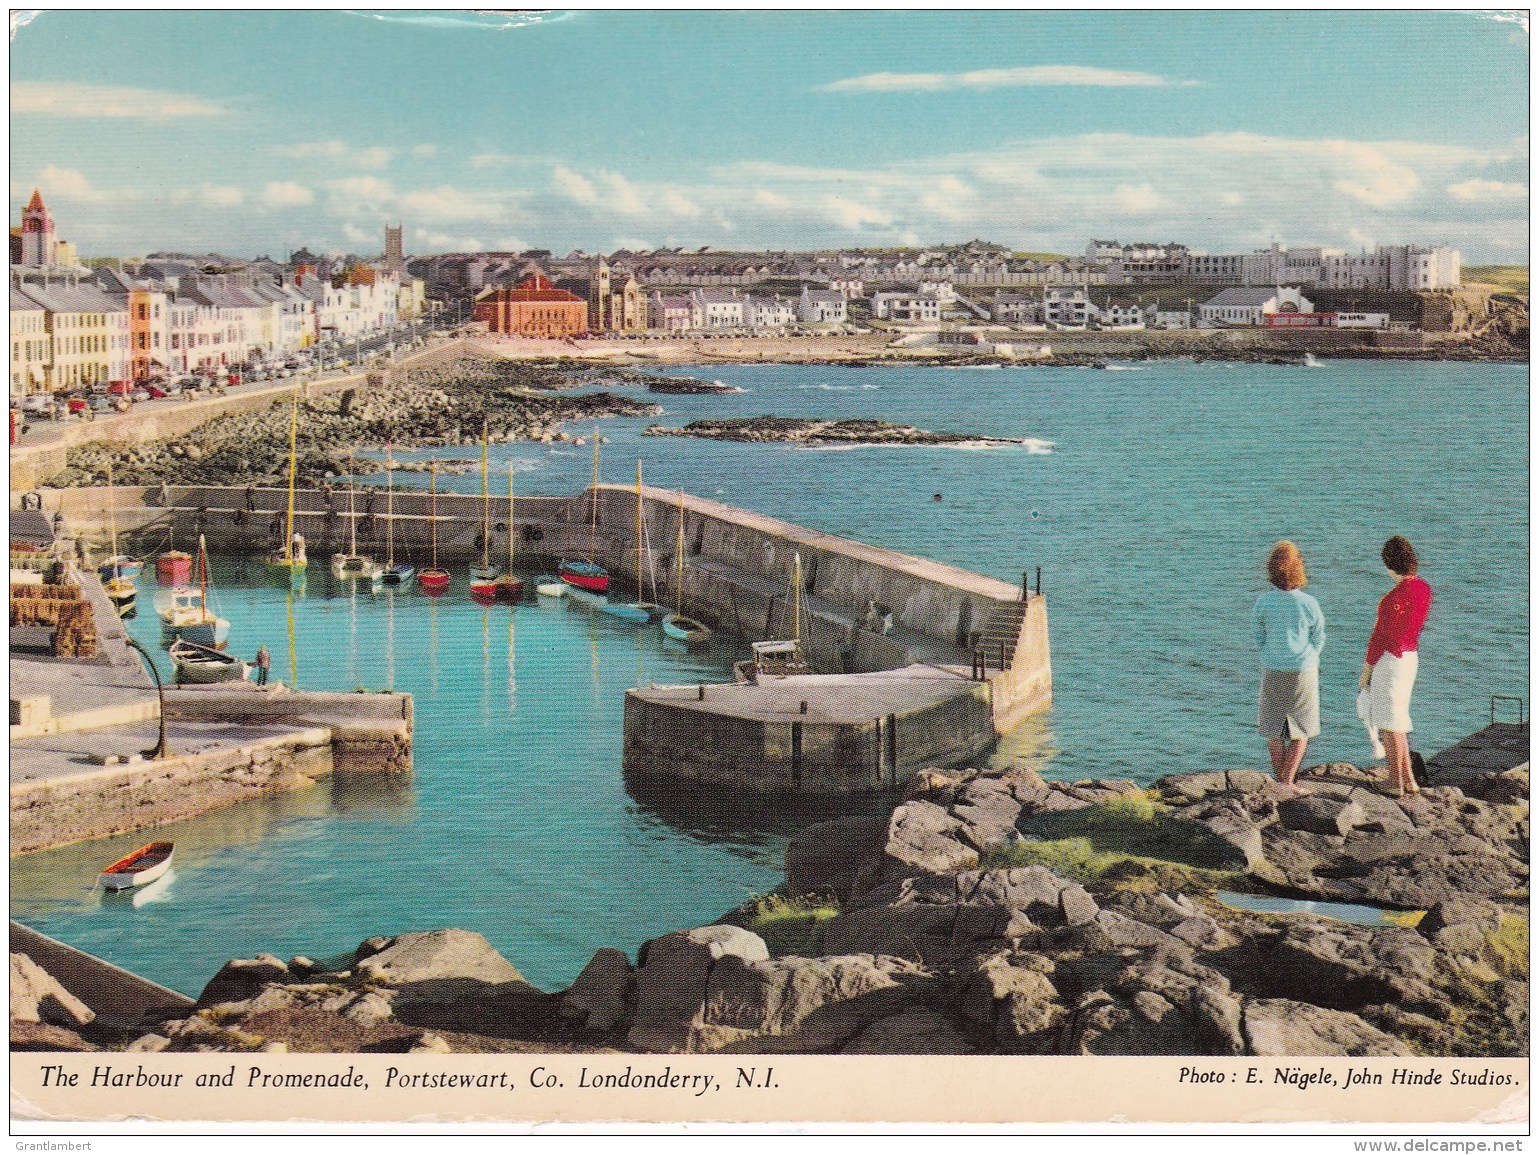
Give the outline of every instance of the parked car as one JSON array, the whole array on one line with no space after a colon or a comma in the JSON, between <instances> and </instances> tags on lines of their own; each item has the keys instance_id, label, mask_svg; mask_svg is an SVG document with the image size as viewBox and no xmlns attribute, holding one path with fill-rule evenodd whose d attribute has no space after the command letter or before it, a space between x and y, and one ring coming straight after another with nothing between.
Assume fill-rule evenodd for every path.
<instances>
[{"instance_id":1,"label":"parked car","mask_svg":"<svg viewBox=\"0 0 1539 1155\"><path fill-rule=\"evenodd\" d=\"M51 396L44 394L37 394L26 397L22 402L21 407L23 413L30 416L47 417L53 414L55 402Z\"/></svg>"},{"instance_id":2,"label":"parked car","mask_svg":"<svg viewBox=\"0 0 1539 1155\"><path fill-rule=\"evenodd\" d=\"M134 402L142 402L151 399L151 394L149 390L143 387L133 389L128 398Z\"/></svg>"},{"instance_id":3,"label":"parked car","mask_svg":"<svg viewBox=\"0 0 1539 1155\"><path fill-rule=\"evenodd\" d=\"M71 396L66 399L66 408L68 413L74 415L90 413L90 405L86 398L82 396Z\"/></svg>"},{"instance_id":4,"label":"parked car","mask_svg":"<svg viewBox=\"0 0 1539 1155\"><path fill-rule=\"evenodd\" d=\"M97 413L107 413L112 411L115 407L114 399L102 394L93 394L88 401L90 410Z\"/></svg>"},{"instance_id":5,"label":"parked car","mask_svg":"<svg viewBox=\"0 0 1539 1155\"><path fill-rule=\"evenodd\" d=\"M145 390L151 399L161 399L169 396L168 387L162 384L152 383L146 386Z\"/></svg>"}]
</instances>

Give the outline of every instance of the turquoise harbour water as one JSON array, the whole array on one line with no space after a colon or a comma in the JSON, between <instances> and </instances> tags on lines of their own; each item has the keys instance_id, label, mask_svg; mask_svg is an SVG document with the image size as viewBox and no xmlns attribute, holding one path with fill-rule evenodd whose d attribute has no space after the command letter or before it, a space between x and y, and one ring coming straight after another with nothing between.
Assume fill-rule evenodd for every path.
<instances>
[{"instance_id":1,"label":"turquoise harbour water","mask_svg":"<svg viewBox=\"0 0 1539 1155\"><path fill-rule=\"evenodd\" d=\"M648 481L1013 581L1039 565L1050 609L1055 707L1002 742L996 761L1028 761L1052 778L1128 777L1144 783L1175 771L1266 766L1254 718L1258 678L1249 617L1269 545L1283 535L1300 543L1328 623L1321 679L1323 732L1307 758L1367 761L1370 752L1353 712L1356 675L1379 596L1388 588L1377 547L1396 531L1415 542L1436 600L1422 639L1413 746L1433 753L1484 724L1490 693L1528 694L1528 366L1326 361L1318 368L1168 361L1108 368L965 369L720 366L687 371L746 389L727 396L658 396L671 426L708 414L878 417L928 428L1050 441L1051 447L814 449L641 436L650 419L604 420L603 480L632 484L639 455ZM446 598L354 591L317 568L294 603L235 559L217 559L216 602L232 623L232 650L248 657L264 640L274 652L274 676L311 689L397 688L416 695L416 771L409 784L331 783L167 828L179 845L174 877L139 901L88 893L95 871L142 835L30 855L12 862L12 917L178 989L195 993L226 958L259 952L341 954L370 935L455 925L482 932L538 986L565 985L600 945L632 950L649 936L707 921L780 881L785 843L796 827L860 805L669 794L625 781L620 767L622 694L627 685L724 679L742 646L725 639L701 657L570 601L479 608L465 597L463 573ZM574 493L588 482L592 456L583 447L493 446L494 495L514 464L521 493ZM131 627L147 646L159 637L148 612ZM462 492L480 492L478 475L439 479Z\"/></svg>"}]
</instances>

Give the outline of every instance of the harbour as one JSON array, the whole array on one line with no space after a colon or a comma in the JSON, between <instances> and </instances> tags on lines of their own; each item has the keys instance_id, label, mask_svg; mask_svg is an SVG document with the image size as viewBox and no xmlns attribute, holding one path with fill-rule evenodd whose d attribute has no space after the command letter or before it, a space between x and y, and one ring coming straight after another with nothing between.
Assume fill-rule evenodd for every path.
<instances>
[{"instance_id":1,"label":"harbour","mask_svg":"<svg viewBox=\"0 0 1539 1155\"><path fill-rule=\"evenodd\" d=\"M1053 617L1053 706L1008 734L988 757L1037 765L1048 777L1125 776L1141 782L1176 769L1253 763L1253 669L1243 624L1263 550L1283 531L1300 537L1331 631L1321 684L1349 682L1358 659L1353 609L1367 621L1377 590L1368 549L1385 518L1418 522L1438 555L1475 560L1435 571L1440 601L1426 639L1442 656L1418 694L1418 748L1437 750L1466 735L1490 692L1525 684L1524 512L1500 495L1521 492L1521 447L1510 440L1527 398L1521 367L1381 365L1309 369L1167 363L1115 374L1073 369L936 370L714 365L710 373L749 391L730 400L743 413L808 408L829 416L881 414L932 428L979 428L1052 442L1051 452L918 448L835 451L643 438L646 419L606 419L600 521L629 544L636 458L645 461L653 550L672 549L676 492L957 567L1018 593L1021 569L1040 566ZM303 689L350 694L361 688L411 693L414 715L411 783L330 780L177 825L178 872L159 903L90 905L73 888L132 845L123 837L14 859L12 917L179 990L198 986L226 956L259 951L349 949L368 934L452 924L481 929L540 986L569 981L597 944L624 944L705 920L776 884L787 839L827 810L711 797L625 772L625 693L640 686L727 686L748 639L695 653L569 600L483 608L466 597L461 567L451 594L438 599L329 581L319 547L302 597L268 582L225 548L235 502L208 496L185 507L206 506L215 595L244 658L263 640L273 649L273 675ZM515 468L521 510L583 543L586 447L494 445L492 477ZM1362 439L1364 416L1413 377L1419 385L1401 437L1415 443L1428 489L1384 500L1367 479L1403 446ZM473 555L480 481L472 472L439 478L444 515L465 524L452 547L457 564ZM1327 692L1320 758L1365 759L1350 703ZM1255 411L1255 400L1320 413L1318 441L1281 443ZM1255 444L1285 449L1316 482L1308 488L1255 470ZM1114 662L1088 639L1103 635L1111 606L1140 640ZM406 516L426 505L426 474L395 474ZM722 406L722 398L674 397L668 407L681 420ZM476 460L479 446L397 452L398 457ZM123 520L156 503L129 499L118 507ZM1467 418L1451 430L1439 416L1453 405ZM1154 542L1180 564L1149 564ZM346 488L336 484L332 506L345 513ZM784 557L770 586L784 590ZM1129 551L1129 517L1142 527Z\"/></svg>"}]
</instances>

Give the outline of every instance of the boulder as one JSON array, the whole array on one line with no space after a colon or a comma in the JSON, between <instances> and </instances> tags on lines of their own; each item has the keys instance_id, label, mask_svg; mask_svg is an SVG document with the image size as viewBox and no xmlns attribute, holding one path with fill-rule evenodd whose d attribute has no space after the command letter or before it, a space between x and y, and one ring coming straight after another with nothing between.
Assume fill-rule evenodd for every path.
<instances>
[{"instance_id":1,"label":"boulder","mask_svg":"<svg viewBox=\"0 0 1539 1155\"><path fill-rule=\"evenodd\" d=\"M633 1045L649 1051L675 1051L688 1049L696 1038L696 1030L712 970L722 958L736 958L748 962L767 960L770 954L762 938L744 928L718 925L671 933L646 943L639 949L634 1023L627 1037Z\"/></svg>"},{"instance_id":2,"label":"boulder","mask_svg":"<svg viewBox=\"0 0 1539 1155\"><path fill-rule=\"evenodd\" d=\"M400 987L410 984L451 982L487 984L526 983L521 973L479 933L452 928L406 934L383 940L373 939L361 944L355 957L354 973L362 980Z\"/></svg>"},{"instance_id":3,"label":"boulder","mask_svg":"<svg viewBox=\"0 0 1539 1155\"><path fill-rule=\"evenodd\" d=\"M889 873L899 875L906 871L918 871L939 874L949 873L975 866L978 859L977 850L963 841L960 835L965 825L941 807L923 800L914 800L899 805L889 818L883 851L889 864Z\"/></svg>"},{"instance_id":4,"label":"boulder","mask_svg":"<svg viewBox=\"0 0 1539 1155\"><path fill-rule=\"evenodd\" d=\"M792 895L809 894L831 894L846 902L856 889L862 868L882 855L889 824L886 817L844 817L806 827L793 836L787 848L785 867L788 892Z\"/></svg>"},{"instance_id":5,"label":"boulder","mask_svg":"<svg viewBox=\"0 0 1539 1155\"><path fill-rule=\"evenodd\" d=\"M1262 1056L1410 1056L1416 1053L1394 1037L1372 1026L1355 1014L1287 999L1252 999L1245 1002L1243 1025L1249 1044L1247 1053Z\"/></svg>"},{"instance_id":6,"label":"boulder","mask_svg":"<svg viewBox=\"0 0 1539 1155\"><path fill-rule=\"evenodd\" d=\"M635 973L627 956L622 951L605 947L596 952L565 994L560 1005L563 1016L581 1019L586 1030L610 1031L624 1016L628 999L635 987Z\"/></svg>"},{"instance_id":7,"label":"boulder","mask_svg":"<svg viewBox=\"0 0 1539 1155\"><path fill-rule=\"evenodd\" d=\"M1380 1003L1434 1001L1441 970L1436 950L1417 932L1403 927L1370 928L1318 918L1291 922L1266 956L1272 994L1342 1010L1353 1010Z\"/></svg>"},{"instance_id":8,"label":"boulder","mask_svg":"<svg viewBox=\"0 0 1539 1155\"><path fill-rule=\"evenodd\" d=\"M1277 805L1277 820L1287 829L1304 830L1326 835L1345 836L1362 823L1364 816L1362 808L1350 798L1344 799L1321 793L1284 800Z\"/></svg>"},{"instance_id":9,"label":"boulder","mask_svg":"<svg viewBox=\"0 0 1539 1155\"><path fill-rule=\"evenodd\" d=\"M969 1054L976 1050L950 1020L934 1010L924 1007L910 1007L897 1014L873 1023L841 1049L843 1054L907 1054L930 1055Z\"/></svg>"},{"instance_id":10,"label":"boulder","mask_svg":"<svg viewBox=\"0 0 1539 1155\"><path fill-rule=\"evenodd\" d=\"M14 1022L46 1023L67 1028L86 1025L94 1021L96 1014L28 955L12 952L10 956L10 1019Z\"/></svg>"},{"instance_id":11,"label":"boulder","mask_svg":"<svg viewBox=\"0 0 1539 1155\"><path fill-rule=\"evenodd\" d=\"M225 1003L243 1002L255 996L267 983L284 978L289 972L285 963L270 954L262 954L253 959L236 959L228 961L203 989L197 1001L197 1007L203 1008Z\"/></svg>"}]
</instances>

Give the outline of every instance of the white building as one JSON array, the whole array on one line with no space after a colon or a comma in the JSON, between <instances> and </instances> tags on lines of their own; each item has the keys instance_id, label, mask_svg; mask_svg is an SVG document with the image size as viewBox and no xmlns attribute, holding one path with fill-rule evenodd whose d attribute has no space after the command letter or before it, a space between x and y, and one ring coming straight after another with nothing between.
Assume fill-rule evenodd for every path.
<instances>
[{"instance_id":1,"label":"white building","mask_svg":"<svg viewBox=\"0 0 1539 1155\"><path fill-rule=\"evenodd\" d=\"M839 289L817 290L803 287L798 306L799 319L806 324L842 324L846 321L848 297Z\"/></svg>"},{"instance_id":2,"label":"white building","mask_svg":"<svg viewBox=\"0 0 1539 1155\"><path fill-rule=\"evenodd\" d=\"M746 327L757 330L789 328L797 322L797 307L793 302L779 297L757 296L748 293L743 299L743 322Z\"/></svg>"},{"instance_id":3,"label":"white building","mask_svg":"<svg viewBox=\"0 0 1539 1155\"><path fill-rule=\"evenodd\" d=\"M933 295L911 292L882 292L871 295L872 315L877 319L908 323L939 323L941 318L941 301Z\"/></svg>"},{"instance_id":4,"label":"white building","mask_svg":"<svg viewBox=\"0 0 1539 1155\"><path fill-rule=\"evenodd\" d=\"M692 309L692 329L720 329L741 328L744 323L743 302L736 292L729 290L697 289L690 294Z\"/></svg>"},{"instance_id":5,"label":"white building","mask_svg":"<svg viewBox=\"0 0 1539 1155\"><path fill-rule=\"evenodd\" d=\"M1225 290L1198 308L1202 324L1210 327L1261 326L1268 315L1283 313L1313 313L1313 306L1296 287L1284 286L1278 288L1252 287L1236 287Z\"/></svg>"},{"instance_id":6,"label":"white building","mask_svg":"<svg viewBox=\"0 0 1539 1155\"><path fill-rule=\"evenodd\" d=\"M1060 329L1084 329L1088 324L1092 308L1087 290L1082 287L1053 286L1045 288L1043 302L1043 320L1050 327Z\"/></svg>"}]
</instances>

